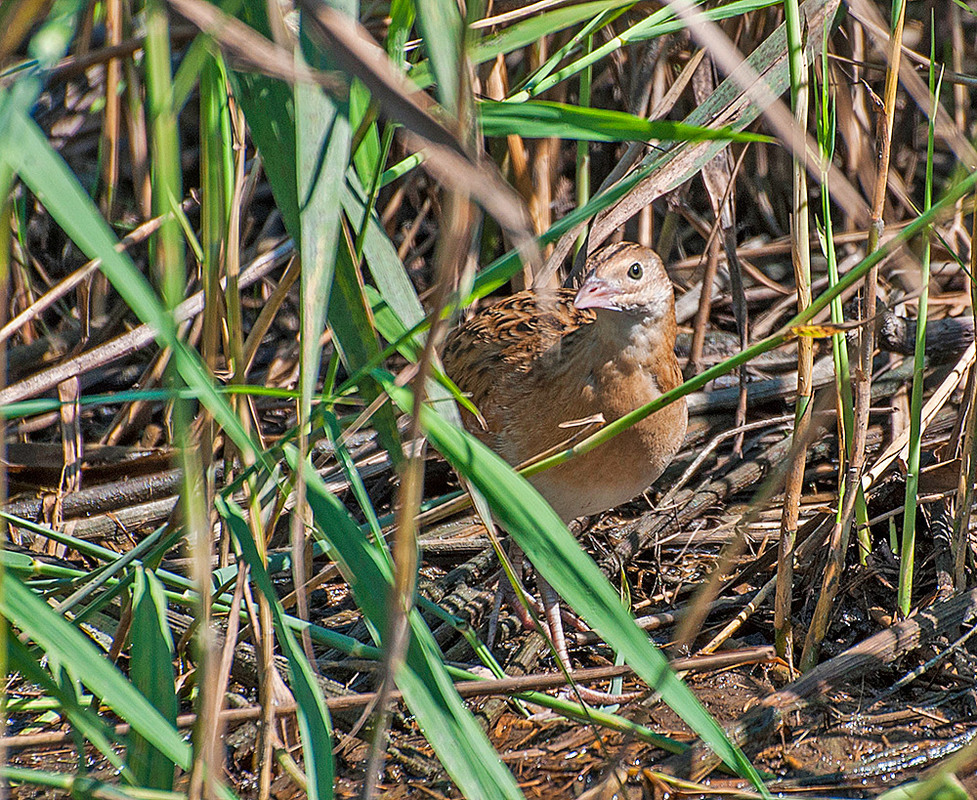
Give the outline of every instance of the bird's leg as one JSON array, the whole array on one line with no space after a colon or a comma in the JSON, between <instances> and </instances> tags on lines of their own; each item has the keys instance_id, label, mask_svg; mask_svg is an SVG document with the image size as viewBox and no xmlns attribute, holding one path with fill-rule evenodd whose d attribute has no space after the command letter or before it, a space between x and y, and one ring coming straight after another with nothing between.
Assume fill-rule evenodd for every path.
<instances>
[{"instance_id":1,"label":"bird's leg","mask_svg":"<svg viewBox=\"0 0 977 800\"><path fill-rule=\"evenodd\" d=\"M560 597L537 571L536 579L544 609L544 617L549 630L551 643L566 672L571 672L572 668L563 627ZM573 700L577 699L590 705L618 705L637 699L644 694L640 692L619 694L613 694L595 690L582 686L574 686L560 692L569 699ZM578 622L580 618L574 617Z\"/></svg>"},{"instance_id":2,"label":"bird's leg","mask_svg":"<svg viewBox=\"0 0 977 800\"><path fill-rule=\"evenodd\" d=\"M519 591L510 583L505 569L500 570L498 586L492 612L489 619L489 630L487 640L488 647L492 649L497 632L499 615L503 604L507 604L524 628L534 631L537 627L532 613L540 614L540 610L533 602L532 598L522 585L525 562L524 552L515 542L510 540L507 556L513 577L519 586ZM528 610L521 597L533 607L533 613Z\"/></svg>"},{"instance_id":3,"label":"bird's leg","mask_svg":"<svg viewBox=\"0 0 977 800\"><path fill-rule=\"evenodd\" d=\"M567 671L572 670L563 625L560 597L537 570L536 581L543 607L545 621L551 642L557 655Z\"/></svg>"},{"instance_id":4,"label":"bird's leg","mask_svg":"<svg viewBox=\"0 0 977 800\"><path fill-rule=\"evenodd\" d=\"M536 571L536 582L542 604L541 608L522 586L525 558L523 551L512 541L507 552L514 579L518 582L522 598L508 580L504 570L500 572L499 585L493 610L489 623L489 647L493 647L498 619L498 612L504 599L527 630L539 630L550 641L557 656L567 673L572 670L563 624L563 614L567 614L567 621L581 630L590 630L579 618L561 607L560 597L540 573ZM642 693L613 694L597 691L580 685L564 692L569 700L578 700L593 705L610 705L621 704L641 697ZM527 601L532 610L526 607L522 601Z\"/></svg>"}]
</instances>

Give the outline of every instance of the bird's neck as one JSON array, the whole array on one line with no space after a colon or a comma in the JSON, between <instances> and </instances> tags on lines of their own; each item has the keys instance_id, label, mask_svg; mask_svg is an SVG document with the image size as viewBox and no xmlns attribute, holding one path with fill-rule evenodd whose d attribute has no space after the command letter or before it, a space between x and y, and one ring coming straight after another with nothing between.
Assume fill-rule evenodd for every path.
<instances>
[{"instance_id":1,"label":"bird's neck","mask_svg":"<svg viewBox=\"0 0 977 800\"><path fill-rule=\"evenodd\" d=\"M645 365L653 363L667 353L673 354L677 328L673 312L667 315L665 319L653 319L615 311L598 311L594 332L602 348L610 354Z\"/></svg>"}]
</instances>

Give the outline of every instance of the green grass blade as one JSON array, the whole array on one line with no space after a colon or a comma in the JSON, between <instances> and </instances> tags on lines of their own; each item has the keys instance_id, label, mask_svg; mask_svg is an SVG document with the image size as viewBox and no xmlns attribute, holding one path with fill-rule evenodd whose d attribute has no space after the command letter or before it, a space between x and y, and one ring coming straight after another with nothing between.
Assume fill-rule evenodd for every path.
<instances>
[{"instance_id":1,"label":"green grass blade","mask_svg":"<svg viewBox=\"0 0 977 800\"><path fill-rule=\"evenodd\" d=\"M298 83L294 87L296 149L294 168L299 194L300 230L296 239L302 256L301 295L302 300L301 421L307 420L319 373L321 332L324 327L333 281L341 232L341 193L335 189L342 184L349 164L351 135L348 104L339 104L325 94L321 87ZM305 13L300 16L302 26L303 54L311 66L322 69L332 66L307 40ZM355 12L354 8L342 10Z\"/></svg>"},{"instance_id":2,"label":"green grass blade","mask_svg":"<svg viewBox=\"0 0 977 800\"><path fill-rule=\"evenodd\" d=\"M162 583L152 574L140 566L136 568L133 588L130 663L130 675L134 687L175 727L177 712L177 701L173 668L174 646L166 615L167 604ZM141 735L135 734L129 750L130 765L140 785L169 791L173 788L175 764Z\"/></svg>"},{"instance_id":3,"label":"green grass blade","mask_svg":"<svg viewBox=\"0 0 977 800\"><path fill-rule=\"evenodd\" d=\"M730 767L749 779L761 791L766 791L758 774L740 750L729 741L719 724L711 717L691 691L670 669L666 660L622 606L617 593L556 514L532 486L491 450L465 431L447 423L429 408L423 407L421 422L430 441L460 473L464 474L485 496L495 516L525 552L533 564L560 595L613 648L622 654L626 661L647 684L661 693L663 699ZM408 411L411 407L410 392L395 385L391 379L384 379L384 386L400 407Z\"/></svg>"},{"instance_id":4,"label":"green grass blade","mask_svg":"<svg viewBox=\"0 0 977 800\"><path fill-rule=\"evenodd\" d=\"M415 608L409 615L412 636L405 659L395 675L396 684L404 694L404 699L448 772L466 797L492 800L523 797L513 778L453 687L432 634ZM326 487L311 465L305 464L304 474L307 485L307 499L313 512L317 534L328 546L353 591L354 597L374 635L386 629L389 596L393 590L391 569L388 561L365 536L343 505ZM294 471L300 468L294 448L287 448L286 457Z\"/></svg>"},{"instance_id":5,"label":"green grass blade","mask_svg":"<svg viewBox=\"0 0 977 800\"><path fill-rule=\"evenodd\" d=\"M616 9L625 9L634 5L634 0L598 0L594 2L585 2L534 15L480 41L472 50L472 62L479 64L484 63L496 57L533 44L543 38L575 25L595 18L604 12Z\"/></svg>"},{"instance_id":6,"label":"green grass blade","mask_svg":"<svg viewBox=\"0 0 977 800\"><path fill-rule=\"evenodd\" d=\"M292 88L281 81L254 72L236 71L230 74L234 88L234 93L244 112L252 138L258 149L274 196L276 205L282 216L286 228L296 241L300 240L299 199L298 181L295 170L296 160L296 134L294 98ZM236 16L267 38L271 37L264 0L244 0Z\"/></svg>"},{"instance_id":7,"label":"green grass blade","mask_svg":"<svg viewBox=\"0 0 977 800\"><path fill-rule=\"evenodd\" d=\"M499 137L513 134L528 138L558 137L564 139L608 142L661 140L682 141L726 140L739 142L752 141L772 142L771 138L760 135L735 131L728 127L715 129L664 120L650 120L620 111L571 105L550 101L502 102L483 100L477 106L479 119L485 135Z\"/></svg>"},{"instance_id":8,"label":"green grass blade","mask_svg":"<svg viewBox=\"0 0 977 800\"><path fill-rule=\"evenodd\" d=\"M343 236L338 245L335 280L328 315L328 319L347 369L351 373L379 358L380 348L369 308L366 303L358 272L353 261L350 242ZM393 409L389 403L383 403L372 419L382 444L396 464L400 459L402 452ZM382 391L372 376L367 375L360 381L359 390L368 404L381 395Z\"/></svg>"},{"instance_id":9,"label":"green grass blade","mask_svg":"<svg viewBox=\"0 0 977 800\"><path fill-rule=\"evenodd\" d=\"M462 22L457 3L452 0L415 0L417 15L416 23L422 34L422 42L428 53L438 96L442 105L454 116L458 116L462 81L462 41L463 33Z\"/></svg>"},{"instance_id":10,"label":"green grass blade","mask_svg":"<svg viewBox=\"0 0 977 800\"><path fill-rule=\"evenodd\" d=\"M185 800L187 794L179 792L168 792L127 787L101 781L85 775L20 768L7 766L0 768L0 778L14 786L41 786L62 792L62 796L76 798L97 798L97 800Z\"/></svg>"},{"instance_id":11,"label":"green grass blade","mask_svg":"<svg viewBox=\"0 0 977 800\"><path fill-rule=\"evenodd\" d=\"M0 612L15 627L35 642L51 657L56 658L96 695L157 750L183 769L189 769L191 760L190 749L181 735L159 710L155 708L95 646L92 642L35 595L15 575L7 575L0 601Z\"/></svg>"},{"instance_id":12,"label":"green grass blade","mask_svg":"<svg viewBox=\"0 0 977 800\"><path fill-rule=\"evenodd\" d=\"M250 569L252 580L268 601L272 611L278 642L288 661L292 679L291 688L297 702L297 714L305 759L306 789L310 800L325 800L333 796L334 766L332 752L332 730L330 717L314 673L292 631L286 622L285 615L259 553L242 510L231 500L218 496L216 503L219 513L227 523Z\"/></svg>"}]
</instances>

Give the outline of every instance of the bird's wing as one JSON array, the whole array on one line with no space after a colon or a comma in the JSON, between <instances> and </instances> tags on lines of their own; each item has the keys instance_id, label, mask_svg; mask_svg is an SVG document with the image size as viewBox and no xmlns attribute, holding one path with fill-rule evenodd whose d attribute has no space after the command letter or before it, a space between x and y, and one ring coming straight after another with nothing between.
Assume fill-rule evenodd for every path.
<instances>
[{"instance_id":1,"label":"bird's wing","mask_svg":"<svg viewBox=\"0 0 977 800\"><path fill-rule=\"evenodd\" d=\"M514 376L530 372L536 360L572 331L596 318L592 311L576 309L572 303L574 293L570 290L561 289L549 297L531 292L521 292L481 311L465 322L449 335L442 354L445 371L465 393L469 393L474 404L487 417L494 407L504 407Z\"/></svg>"}]
</instances>

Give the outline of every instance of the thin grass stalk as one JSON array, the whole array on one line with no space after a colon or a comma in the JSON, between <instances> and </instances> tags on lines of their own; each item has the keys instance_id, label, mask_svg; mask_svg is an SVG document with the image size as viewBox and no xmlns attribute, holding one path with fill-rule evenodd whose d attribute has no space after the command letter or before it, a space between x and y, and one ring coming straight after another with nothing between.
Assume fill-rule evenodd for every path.
<instances>
[{"instance_id":1,"label":"thin grass stalk","mask_svg":"<svg viewBox=\"0 0 977 800\"><path fill-rule=\"evenodd\" d=\"M149 148L145 109L142 101L142 77L133 60L127 58L123 65L125 77L127 115L126 119L129 144L129 156L135 197L143 219L153 219L152 194L149 176L148 155Z\"/></svg>"},{"instance_id":2,"label":"thin grass stalk","mask_svg":"<svg viewBox=\"0 0 977 800\"><path fill-rule=\"evenodd\" d=\"M214 260L211 269L202 271L213 279L216 292L220 293L220 272L224 272L226 285L223 295L214 294L215 308L223 308L226 316L225 360L230 372L230 385L241 385L245 383L247 364L244 355L244 338L239 281L240 267L240 207L244 183L244 163L246 154L243 116L233 101L222 55L209 53L202 70L200 90L200 104L203 112L205 102L211 141L220 143L217 148L209 148L205 160L202 140L201 169L205 170L211 198L202 197L202 221L207 220L211 231L220 230L220 239L216 241L202 230L205 258ZM236 640L247 570L239 569L223 651L220 657L211 712L216 720L215 737L222 741L224 734L222 711L229 675L228 667L234 651L232 641ZM250 467L255 461L251 453L237 448L228 440L223 453L225 477L233 476L238 462ZM248 519L255 541L262 541L260 505L255 498L254 479L245 483L249 512ZM218 545L218 565L227 566L231 552L231 533L219 518L221 535ZM246 431L251 429L248 397L235 395L230 400ZM204 339L216 356L221 330L217 329ZM205 458L211 452L204 443Z\"/></svg>"},{"instance_id":3,"label":"thin grass stalk","mask_svg":"<svg viewBox=\"0 0 977 800\"><path fill-rule=\"evenodd\" d=\"M240 270L240 239L241 205L245 189L246 129L243 111L229 94L229 119L233 140L229 152L234 160L232 174L233 188L229 191L227 233L225 248L227 334L226 353L231 369L231 386L242 386L246 383L249 360L245 352L242 306L239 282ZM272 701L275 674L271 611L263 595L258 593L260 624L251 631L260 661L259 679L259 693L264 705L261 743L266 746L261 755L266 756L270 749L268 709ZM229 441L225 450L225 475L231 476L236 466L234 456L236 451L246 471L243 484L248 510L247 521L253 539L262 559L266 559L266 540L258 484L253 469L256 459L250 450L234 448ZM235 411L246 431L252 428L252 410L248 395L236 395L233 399ZM262 757L259 790L270 782L270 758ZM230 551L231 532L222 526L221 549L221 564ZM223 83L227 82L224 64L220 61ZM243 571L248 570L242 559L237 567ZM243 589L250 602L249 586Z\"/></svg>"},{"instance_id":4,"label":"thin grass stalk","mask_svg":"<svg viewBox=\"0 0 977 800\"><path fill-rule=\"evenodd\" d=\"M224 294L227 311L227 357L231 370L230 385L243 387L247 382L248 367L250 363L245 342L240 283L241 267L241 213L246 184L244 170L247 154L246 142L247 134L243 111L232 96L228 95L232 139L230 153L233 158L232 187L229 193L227 231L224 262L227 284ZM265 540L262 525L261 504L257 482L251 471L255 463L254 455L249 450L237 450L229 440L225 448L224 475L233 475L236 465L234 455L238 455L241 463L249 473L244 481L248 510L248 524L260 552L264 554ZM235 394L232 399L234 409L246 431L252 429L253 414L250 397L244 394ZM220 564L224 565L230 553L230 531L222 528ZM226 86L227 79L224 62L220 60L221 73ZM243 562L238 568L244 570Z\"/></svg>"},{"instance_id":5,"label":"thin grass stalk","mask_svg":"<svg viewBox=\"0 0 977 800\"><path fill-rule=\"evenodd\" d=\"M417 517L423 497L424 457L423 430L421 426L421 410L426 394L425 388L438 342L442 313L448 302L454 282L450 276L460 274L469 250L472 225L472 207L469 199L452 193L446 199L446 228L439 241L438 273L430 318L431 328L412 381L413 405L410 423L405 440L415 443L401 467L401 483L395 515L393 604L395 608L390 617L390 628L384 640L384 682L376 704L382 715L377 727L364 782L363 798L372 798L375 793L382 763L383 749L380 745L384 740L389 719L388 696L394 685L394 678L402 663L409 639L408 615L413 607L417 569Z\"/></svg>"},{"instance_id":6,"label":"thin grass stalk","mask_svg":"<svg viewBox=\"0 0 977 800\"><path fill-rule=\"evenodd\" d=\"M973 451L977 440L977 373L971 370L968 388L964 443L961 452L961 466L957 491L957 508L954 523L952 550L954 554L954 579L955 587L959 592L966 588L967 583L965 571L967 555L970 551L969 534L974 489L977 478L977 457ZM971 299L971 313L975 315L974 322L975 337L977 337L977 282L974 277L977 266L977 248L974 244L977 240L977 209L974 210L972 220L968 281L970 285Z\"/></svg>"},{"instance_id":7,"label":"thin grass stalk","mask_svg":"<svg viewBox=\"0 0 977 800\"><path fill-rule=\"evenodd\" d=\"M877 249L884 226L883 214L885 202L891 145L891 135L895 112L899 70L901 62L903 34L906 6L906 0L892 0L892 27L883 100L883 113L879 120L876 143L879 152L876 178L871 209L871 221L868 233L868 252L873 252ZM870 316L874 315L874 303L862 311Z\"/></svg>"},{"instance_id":8,"label":"thin grass stalk","mask_svg":"<svg viewBox=\"0 0 977 800\"><path fill-rule=\"evenodd\" d=\"M362 223L357 233L354 246L354 259L357 264L361 264L363 256L363 250L368 229L382 185L381 180L384 169L388 159L396 127L393 123L387 123L384 127L381 139L380 155L377 161L375 174L365 204Z\"/></svg>"},{"instance_id":9,"label":"thin grass stalk","mask_svg":"<svg viewBox=\"0 0 977 800\"><path fill-rule=\"evenodd\" d=\"M220 279L223 244L225 240L227 219L227 198L225 188L228 181L228 164L225 155L230 152L229 125L226 102L227 92L215 57L208 54L200 70L199 87L201 220L200 240L201 252L201 282L205 300L201 349L202 359L211 371L216 371L219 354L219 339L223 322ZM212 416L203 410L200 420L200 457L207 495L213 495L213 463L214 441L219 434ZM218 719L224 693L216 691L210 699L218 704L208 712L212 720ZM217 515L210 511L210 528Z\"/></svg>"},{"instance_id":10,"label":"thin grass stalk","mask_svg":"<svg viewBox=\"0 0 977 800\"><path fill-rule=\"evenodd\" d=\"M828 546L829 554L818 600L805 641L800 666L803 672L813 668L817 662L821 643L826 634L843 570L858 493L857 489L864 466L864 457L871 401L871 383L875 338L874 325L862 324L859 328L859 362L856 370L853 435L850 457L840 504L841 513L829 536ZM884 225L883 214L886 194L892 126L894 117L905 13L905 0L894 0L892 12L893 19L886 78L884 112L880 117L877 133L878 159L876 181L871 209L867 249L870 257L880 251L879 242ZM873 317L877 297L878 265L876 261L865 276L862 298L861 318L863 322Z\"/></svg>"},{"instance_id":11,"label":"thin grass stalk","mask_svg":"<svg viewBox=\"0 0 977 800\"><path fill-rule=\"evenodd\" d=\"M113 58L108 60L105 66L105 104L102 129L102 144L100 156L102 161L102 211L106 218L111 220L113 212L114 199L118 181L119 163L119 150L121 119L121 99L119 93L121 81L121 59ZM122 0L108 0L105 4L105 23L106 45L110 47L120 44L122 39Z\"/></svg>"},{"instance_id":12,"label":"thin grass stalk","mask_svg":"<svg viewBox=\"0 0 977 800\"><path fill-rule=\"evenodd\" d=\"M475 227L474 208L468 195L450 191L445 198L444 226L435 255L436 275L430 315L431 327L411 381L413 401L406 441L414 443L400 467L401 483L396 506L393 551L393 580L389 629L384 639L383 685L377 701L379 713L362 792L364 798L373 798L380 777L390 709L389 692L395 687L395 679L404 661L410 636L409 616L415 602L418 561L418 517L423 499L426 442L421 420L422 410L427 394L426 386L435 360L445 321L444 312L459 277L464 273ZM454 54L458 80L456 95L446 99L457 117L450 122L469 153L475 151L474 97L469 72L470 64L468 56L473 44L470 22L480 14L481 2L467 5L467 18L458 34L458 47ZM380 180L373 187L375 193Z\"/></svg>"},{"instance_id":13,"label":"thin grass stalk","mask_svg":"<svg viewBox=\"0 0 977 800\"><path fill-rule=\"evenodd\" d=\"M552 54L548 53L547 41L545 37L539 40L538 52L532 62L531 73L507 100L511 102L524 102L552 88L601 60L602 55L596 55L592 47L592 34L598 29L621 14L620 10L613 14L602 12L588 22L564 44L556 49ZM581 43L590 40L591 49L581 58L559 71L556 76L552 73L558 65L581 47ZM602 46L597 52L607 55L620 47L623 43L619 40Z\"/></svg>"},{"instance_id":14,"label":"thin grass stalk","mask_svg":"<svg viewBox=\"0 0 977 800\"><path fill-rule=\"evenodd\" d=\"M154 241L154 254L164 301L170 310L182 301L186 275L182 235L174 207L183 195L177 115L172 103L172 82L167 7L159 0L148 0L146 7L146 68L151 130L152 194L154 213L160 215L175 212L164 220ZM210 561L211 541L204 487L196 479L204 473L190 433L190 406L185 401L177 400L173 404L174 438L178 463L184 474L181 498L190 547L194 579L200 599L197 610L199 626L196 641L198 704L200 718L195 729L190 794L193 798L213 794L212 780L220 771L216 721L211 715L212 710L214 637L210 619L211 593ZM169 378L171 385L179 385L178 375L172 370Z\"/></svg>"},{"instance_id":15,"label":"thin grass stalk","mask_svg":"<svg viewBox=\"0 0 977 800\"><path fill-rule=\"evenodd\" d=\"M798 342L798 376L792 460L786 476L784 503L780 532L774 623L778 655L793 665L792 627L791 620L794 550L806 460L808 433L812 419L811 406L813 391L813 339L802 336ZM799 312L803 312L812 302L810 259L809 207L806 166L803 160L794 156L793 161L793 207L791 219L792 255ZM808 71L802 38L801 14L796 0L785 0L785 11L791 91L791 100L797 131L807 131L809 93ZM794 149L794 153L805 146L802 140Z\"/></svg>"},{"instance_id":16,"label":"thin grass stalk","mask_svg":"<svg viewBox=\"0 0 977 800\"><path fill-rule=\"evenodd\" d=\"M577 141L576 152L576 200L578 208L582 208L589 201L591 188L590 181L590 155L589 142L585 140ZM593 78L593 66L588 64L580 74L579 85L579 105L586 108L591 106L591 86ZM574 246L574 257L585 246L588 238L586 229L578 236ZM590 54L593 49L593 34L584 38L583 51L585 56Z\"/></svg>"},{"instance_id":17,"label":"thin grass stalk","mask_svg":"<svg viewBox=\"0 0 977 800\"><path fill-rule=\"evenodd\" d=\"M410 637L410 615L415 603L418 562L418 516L423 502L426 441L420 417L427 393L426 385L431 374L445 320L443 312L447 306L458 276L462 274L472 242L473 208L470 197L451 191L445 198L444 226L435 255L436 275L430 315L430 329L411 381L413 404L405 441L413 443L399 466L401 482L396 502L393 547L393 581L390 612L383 642L383 682L376 701L377 717L362 789L364 800L371 800L376 794L382 770L391 709L390 694L396 686L395 681L404 664ZM470 65L467 55L471 43L465 38L466 23L459 32L454 65L457 76L456 95L446 99L457 117L451 121L464 146L471 152L475 135L473 93L468 72ZM474 3L467 6L468 16L474 15L481 4ZM387 156L386 148L378 166L382 168ZM368 221L370 210L367 206L364 216L364 226ZM376 179L371 194L375 194L380 182Z\"/></svg>"},{"instance_id":18,"label":"thin grass stalk","mask_svg":"<svg viewBox=\"0 0 977 800\"><path fill-rule=\"evenodd\" d=\"M218 344L222 322L219 313L222 305L220 295L220 277L222 252L226 231L228 197L224 188L229 182L227 172L234 169L225 156L230 153L230 130L226 103L227 93L221 72L214 56L207 56L202 68L199 82L200 140L201 231L200 235L203 258L201 265L201 279L205 300L204 330L201 348L204 361L212 371L217 366Z\"/></svg>"},{"instance_id":19,"label":"thin grass stalk","mask_svg":"<svg viewBox=\"0 0 977 800\"><path fill-rule=\"evenodd\" d=\"M13 203L10 190L16 177L4 160L0 159L0 328L6 322L8 303L12 233L11 215ZM7 424L5 419L0 418L0 505L6 506L8 498L7 452L6 443ZM9 536L9 525L6 519L0 517L0 605L4 604L6 574L4 558ZM7 618L0 616L0 675L8 676L8 641L10 634ZM5 388L7 372L7 343L3 340L0 344L0 389ZM0 720L8 720L7 707L7 683L5 679L0 689ZM0 770L7 769L8 755L6 746L0 744ZM9 797L6 777L0 777L0 795Z\"/></svg>"},{"instance_id":20,"label":"thin grass stalk","mask_svg":"<svg viewBox=\"0 0 977 800\"><path fill-rule=\"evenodd\" d=\"M818 140L821 153L821 223L819 230L821 249L826 260L829 288L835 287L840 280L831 213L830 177L826 166L834 159L836 128L835 101L830 89L830 76L828 63L827 40L825 36L821 57L821 93L818 126ZM837 406L840 411L838 417L839 455L838 510L836 514L836 524L840 525L848 464L850 459L854 426L853 400L848 348L845 333L837 332L831 336ZM858 482L855 512L858 525L859 559L864 564L871 549L870 532L867 525L868 513L862 483ZM831 323L841 326L844 322L844 313L841 297L837 295L830 303Z\"/></svg>"},{"instance_id":21,"label":"thin grass stalk","mask_svg":"<svg viewBox=\"0 0 977 800\"><path fill-rule=\"evenodd\" d=\"M923 246L920 269L921 290L918 302L917 325L910 410L909 454L907 464L903 526L900 550L900 566L897 605L903 615L908 617L912 602L912 585L914 569L915 530L921 447L921 412L923 401L928 294L929 290L931 247L931 227L923 233ZM931 53L929 73L929 86L932 104L928 127L926 174L924 192L924 211L930 209L932 202L933 166L936 112L939 105L940 86L937 82L935 67L935 42L934 23L931 18Z\"/></svg>"}]
</instances>

